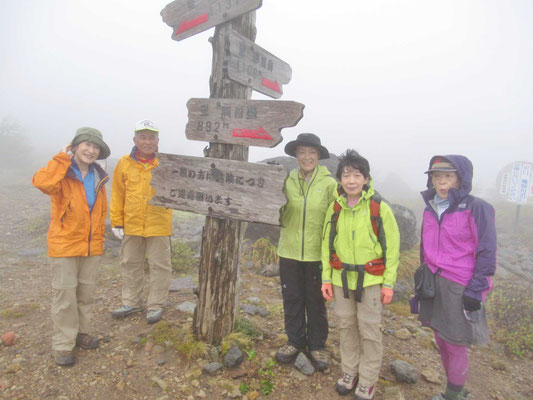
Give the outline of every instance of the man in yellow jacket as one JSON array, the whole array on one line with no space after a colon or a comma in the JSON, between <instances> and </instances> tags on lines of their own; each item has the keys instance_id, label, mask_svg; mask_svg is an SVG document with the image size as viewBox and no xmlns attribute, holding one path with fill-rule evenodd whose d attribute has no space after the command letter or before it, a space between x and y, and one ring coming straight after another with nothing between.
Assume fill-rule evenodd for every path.
<instances>
[{"instance_id":1,"label":"man in yellow jacket","mask_svg":"<svg viewBox=\"0 0 533 400\"><path fill-rule=\"evenodd\" d=\"M148 260L150 275L147 305L147 323L155 323L161 319L164 306L167 302L171 276L170 250L171 244L172 210L161 207L149 205L148 201L155 195L155 191L151 185L152 171L158 164L157 151L159 139L159 130L151 120L141 120L135 125L134 146L130 154L122 157L115 168L111 194L110 213L113 234L122 241L120 256L120 265L123 282L122 291L122 306L112 312L112 317L119 319L131 314L143 311L142 300L145 258Z\"/></svg>"}]
</instances>

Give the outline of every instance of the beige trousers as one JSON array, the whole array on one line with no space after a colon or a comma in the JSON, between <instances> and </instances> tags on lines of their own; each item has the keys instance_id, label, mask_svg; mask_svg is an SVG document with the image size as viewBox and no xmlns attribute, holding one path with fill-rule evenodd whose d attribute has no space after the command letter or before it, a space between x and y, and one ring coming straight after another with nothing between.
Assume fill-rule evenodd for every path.
<instances>
[{"instance_id":1,"label":"beige trousers","mask_svg":"<svg viewBox=\"0 0 533 400\"><path fill-rule=\"evenodd\" d=\"M98 264L101 256L90 256L88 257L69 257L53 259L53 273L52 282L53 294L51 311L53 324L52 346L54 350L72 350L75 346L78 333L90 333L91 308L93 303L99 271Z\"/></svg>"},{"instance_id":2,"label":"beige trousers","mask_svg":"<svg viewBox=\"0 0 533 400\"><path fill-rule=\"evenodd\" d=\"M335 301L335 312L339 319L341 365L343 372L354 376L359 374L359 383L365 386L370 386L377 383L381 366L383 349L382 348L382 334L380 329L382 305L381 300L381 285L372 285L363 289L362 299L360 303L355 301L354 291L349 290L349 299L344 299L342 287L333 285L333 289Z\"/></svg>"},{"instance_id":3,"label":"beige trousers","mask_svg":"<svg viewBox=\"0 0 533 400\"><path fill-rule=\"evenodd\" d=\"M142 307L142 295L144 283L144 279L145 257L148 261L149 267L149 293L147 303L148 310L157 310L163 308L168 301L168 295L171 278L171 263L170 258L171 242L169 236L147 237L125 235L122 244L120 256L120 264L123 283L122 290L122 304L133 307Z\"/></svg>"}]
</instances>

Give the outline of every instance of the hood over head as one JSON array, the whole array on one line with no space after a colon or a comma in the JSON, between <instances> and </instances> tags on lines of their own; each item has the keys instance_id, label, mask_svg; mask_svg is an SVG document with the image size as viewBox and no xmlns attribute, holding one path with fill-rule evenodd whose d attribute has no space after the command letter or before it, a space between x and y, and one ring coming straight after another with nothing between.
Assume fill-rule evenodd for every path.
<instances>
[{"instance_id":1,"label":"hood over head","mask_svg":"<svg viewBox=\"0 0 533 400\"><path fill-rule=\"evenodd\" d=\"M439 157L443 161L449 161L456 169L456 171L460 179L460 189L450 189L450 201L452 204L455 200L463 198L471 192L472 188L473 170L473 166L471 162L467 157L460 155L435 155L430 160L428 172ZM435 192L431 181L431 175L429 172L428 175L427 186L430 191Z\"/></svg>"}]
</instances>

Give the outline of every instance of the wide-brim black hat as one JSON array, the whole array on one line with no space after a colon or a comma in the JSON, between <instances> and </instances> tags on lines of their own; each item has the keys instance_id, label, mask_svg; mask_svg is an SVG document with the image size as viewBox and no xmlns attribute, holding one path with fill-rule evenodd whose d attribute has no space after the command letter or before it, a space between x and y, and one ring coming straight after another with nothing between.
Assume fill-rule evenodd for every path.
<instances>
[{"instance_id":1,"label":"wide-brim black hat","mask_svg":"<svg viewBox=\"0 0 533 400\"><path fill-rule=\"evenodd\" d=\"M312 133L302 133L297 136L297 139L286 144L285 149L285 153L291 156L296 157L296 148L299 146L307 146L316 148L319 152L319 159L329 159L329 152L327 148L321 145L321 141L319 137Z\"/></svg>"}]
</instances>

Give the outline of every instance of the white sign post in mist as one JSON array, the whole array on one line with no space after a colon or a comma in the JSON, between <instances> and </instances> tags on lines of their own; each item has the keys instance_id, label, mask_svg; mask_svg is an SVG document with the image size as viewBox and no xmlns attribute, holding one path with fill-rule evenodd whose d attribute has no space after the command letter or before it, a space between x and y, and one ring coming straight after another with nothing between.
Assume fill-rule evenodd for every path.
<instances>
[{"instance_id":1,"label":"white sign post in mist","mask_svg":"<svg viewBox=\"0 0 533 400\"><path fill-rule=\"evenodd\" d=\"M515 162L504 168L500 174L500 188L499 192L507 201L518 204L517 206L514 225L515 231L518 225L520 210L520 206L527 204L527 198L533 196L533 178L532 180L533 163L527 162Z\"/></svg>"}]
</instances>

